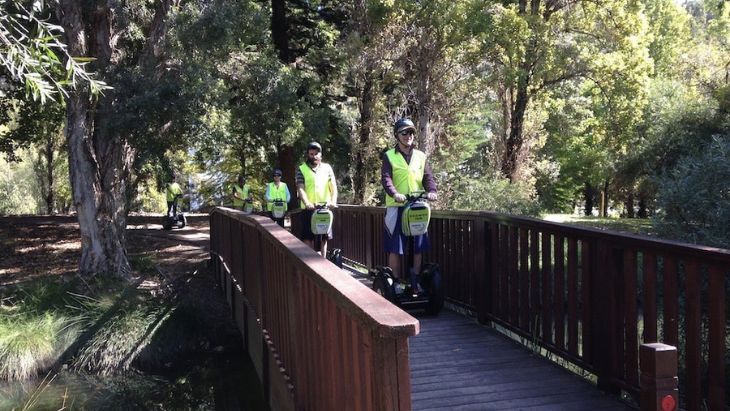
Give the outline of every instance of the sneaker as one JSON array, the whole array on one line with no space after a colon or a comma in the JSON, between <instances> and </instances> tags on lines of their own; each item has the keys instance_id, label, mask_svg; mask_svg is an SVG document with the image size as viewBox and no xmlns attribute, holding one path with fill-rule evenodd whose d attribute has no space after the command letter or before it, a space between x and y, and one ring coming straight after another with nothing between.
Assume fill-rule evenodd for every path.
<instances>
[{"instance_id":1,"label":"sneaker","mask_svg":"<svg viewBox=\"0 0 730 411\"><path fill-rule=\"evenodd\" d=\"M395 294L398 295L399 295L405 292L405 284L397 281L396 282L394 285Z\"/></svg>"}]
</instances>

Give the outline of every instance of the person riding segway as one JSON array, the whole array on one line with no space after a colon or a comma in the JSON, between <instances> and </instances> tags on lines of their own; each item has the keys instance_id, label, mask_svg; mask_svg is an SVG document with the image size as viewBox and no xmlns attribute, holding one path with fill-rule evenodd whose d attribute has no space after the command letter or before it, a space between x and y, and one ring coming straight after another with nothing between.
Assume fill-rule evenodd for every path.
<instances>
[{"instance_id":1,"label":"person riding segway","mask_svg":"<svg viewBox=\"0 0 730 411\"><path fill-rule=\"evenodd\" d=\"M310 142L307 147L306 161L297 168L295 177L297 186L297 190L300 200L300 205L303 210L300 214L302 231L302 241L323 256L327 257L327 241L332 238L331 221L331 212L329 208L336 207L338 192L334 172L329 164L322 162L322 146L316 142ZM326 227L328 232L315 234L316 225L314 219L323 219L325 212L317 210L317 205L324 205L319 210L326 210L330 217L330 222ZM315 244L315 239L318 239L320 244ZM325 224L320 224L321 229Z\"/></svg>"},{"instance_id":2,"label":"person riding segway","mask_svg":"<svg viewBox=\"0 0 730 411\"><path fill-rule=\"evenodd\" d=\"M166 187L166 191L167 211L162 223L163 229L168 230L172 229L174 225L179 228L184 228L186 225L186 218L182 212L178 213L178 201L183 195L183 191L179 184L175 181L176 177L174 171L172 174L172 182L168 183Z\"/></svg>"},{"instance_id":3,"label":"person riding segway","mask_svg":"<svg viewBox=\"0 0 730 411\"><path fill-rule=\"evenodd\" d=\"M253 201L249 185L245 183L245 179L243 174L238 174L237 184L233 184L231 195L233 203L233 208L244 211L248 214L252 213L253 205Z\"/></svg>"},{"instance_id":4,"label":"person riding segway","mask_svg":"<svg viewBox=\"0 0 730 411\"><path fill-rule=\"evenodd\" d=\"M391 301L401 304L415 304L424 305L428 313L437 314L443 306L443 295L440 272L435 264L422 264L422 253L428 250L429 244L427 229L430 216L430 209L424 199L431 201L437 200L437 187L425 153L414 148L415 126L411 120L404 118L396 122L393 129L397 144L385 153L381 170L381 182L386 194L386 209L384 233L384 247L388 257L388 267L376 267L373 289ZM407 253L409 262L407 266L408 282L403 282L401 276L401 256Z\"/></svg>"},{"instance_id":5,"label":"person riding segway","mask_svg":"<svg viewBox=\"0 0 730 411\"><path fill-rule=\"evenodd\" d=\"M278 168L273 171L273 177L274 181L269 183L267 186L265 194L265 199L267 203L267 209L271 218L280 226L284 228L284 219L287 209L287 205L289 202L291 197L287 184L281 181L282 173Z\"/></svg>"}]
</instances>

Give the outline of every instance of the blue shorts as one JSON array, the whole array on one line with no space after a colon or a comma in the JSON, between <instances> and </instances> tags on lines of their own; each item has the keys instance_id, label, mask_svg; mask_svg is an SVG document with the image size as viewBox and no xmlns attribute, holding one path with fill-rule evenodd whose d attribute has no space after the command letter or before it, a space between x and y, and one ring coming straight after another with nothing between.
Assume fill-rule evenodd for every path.
<instances>
[{"instance_id":1,"label":"blue shorts","mask_svg":"<svg viewBox=\"0 0 730 411\"><path fill-rule=\"evenodd\" d=\"M389 207L386 211L386 221L388 212L397 212L395 227L392 236L389 231L387 225L384 225L384 246L385 252L403 255L408 245L410 238L404 235L401 228L402 212L405 207ZM429 250L430 246L428 234L422 234L424 235L413 236L414 244L414 252L419 254ZM394 211L388 211L392 209Z\"/></svg>"}]
</instances>

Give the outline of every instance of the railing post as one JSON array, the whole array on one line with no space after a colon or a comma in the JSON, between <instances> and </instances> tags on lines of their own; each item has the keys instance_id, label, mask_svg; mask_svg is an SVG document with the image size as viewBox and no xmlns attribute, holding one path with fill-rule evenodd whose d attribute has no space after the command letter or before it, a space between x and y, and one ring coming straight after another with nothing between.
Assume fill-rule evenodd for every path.
<instances>
[{"instance_id":1,"label":"railing post","mask_svg":"<svg viewBox=\"0 0 730 411\"><path fill-rule=\"evenodd\" d=\"M641 370L640 385L640 410L645 411L673 411L678 409L678 402L677 351L676 347L660 343L641 344L640 351L640 366Z\"/></svg>"},{"instance_id":2,"label":"railing post","mask_svg":"<svg viewBox=\"0 0 730 411\"><path fill-rule=\"evenodd\" d=\"M373 409L380 410L411 411L411 392L407 336L400 336L395 338L379 337L376 332L373 336L373 356L372 381L377 390Z\"/></svg>"},{"instance_id":3,"label":"railing post","mask_svg":"<svg viewBox=\"0 0 730 411\"><path fill-rule=\"evenodd\" d=\"M596 370L598 388L606 392L614 394L619 394L618 380L620 379L618 373L619 366L618 362L624 360L619 358L619 344L623 344L621 322L618 313L618 297L621 293L620 283L623 259L616 255L616 251L610 243L598 240L594 242L591 247L592 254L591 281L591 305L593 310L591 314L591 327L590 350Z\"/></svg>"}]
</instances>

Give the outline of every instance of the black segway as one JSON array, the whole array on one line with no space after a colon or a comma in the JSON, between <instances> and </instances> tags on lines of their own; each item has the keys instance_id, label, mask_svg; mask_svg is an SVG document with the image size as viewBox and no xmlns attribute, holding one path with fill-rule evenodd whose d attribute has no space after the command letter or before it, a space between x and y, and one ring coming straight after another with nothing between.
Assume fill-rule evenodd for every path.
<instances>
[{"instance_id":1,"label":"black segway","mask_svg":"<svg viewBox=\"0 0 730 411\"><path fill-rule=\"evenodd\" d=\"M311 221L311 232L315 235L314 244L315 250L321 250L322 241L331 229L333 218L333 213L326 204L317 204L312 214ZM327 255L325 257L340 268L342 268L342 254L340 249L332 249L327 251Z\"/></svg>"},{"instance_id":2,"label":"black segway","mask_svg":"<svg viewBox=\"0 0 730 411\"><path fill-rule=\"evenodd\" d=\"M424 309L428 315L437 315L444 306L444 294L441 275L438 265L434 263L423 263L417 279L422 291L414 290L409 285L403 293L396 293L397 282L390 267L380 266L370 270L370 274L373 278L372 289L385 298L404 309ZM407 258L406 273L413 266L414 242L414 236L427 233L430 216L430 208L425 199L426 193L421 192L417 195L407 195L406 205L402 213L402 228L403 234L409 237L406 254Z\"/></svg>"},{"instance_id":3,"label":"black segway","mask_svg":"<svg viewBox=\"0 0 730 411\"><path fill-rule=\"evenodd\" d=\"M186 218L182 211L178 211L178 207L177 202L183 196L180 194L176 194L173 200L174 204L169 213L168 213L163 217L162 226L164 230L170 230L174 227L180 228L184 228L187 224Z\"/></svg>"}]
</instances>

